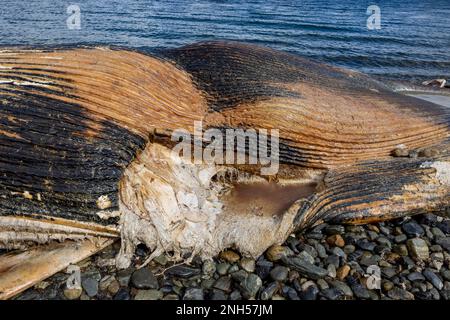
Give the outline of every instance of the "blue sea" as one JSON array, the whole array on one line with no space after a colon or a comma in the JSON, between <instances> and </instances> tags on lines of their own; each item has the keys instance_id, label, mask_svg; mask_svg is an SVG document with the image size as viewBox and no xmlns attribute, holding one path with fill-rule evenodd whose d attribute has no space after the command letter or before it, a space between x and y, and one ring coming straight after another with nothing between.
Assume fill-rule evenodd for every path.
<instances>
[{"instance_id":1,"label":"blue sea","mask_svg":"<svg viewBox=\"0 0 450 320\"><path fill-rule=\"evenodd\" d=\"M288 51L336 65L351 68L380 77L416 82L432 78L450 78L450 0L388 0L368 1L346 0L334 1L322 0L274 1L202 0L198 1L176 0L163 1L107 0L50 1L46 0L2 0L0 4L0 45L18 45L101 44L126 46L150 51L162 47L175 47L202 40L226 39L250 42ZM79 5L81 29L68 29L66 21L68 17L67 7L72 4ZM369 5L377 5L380 9L380 29L371 30L367 28L367 9Z\"/></svg>"}]
</instances>

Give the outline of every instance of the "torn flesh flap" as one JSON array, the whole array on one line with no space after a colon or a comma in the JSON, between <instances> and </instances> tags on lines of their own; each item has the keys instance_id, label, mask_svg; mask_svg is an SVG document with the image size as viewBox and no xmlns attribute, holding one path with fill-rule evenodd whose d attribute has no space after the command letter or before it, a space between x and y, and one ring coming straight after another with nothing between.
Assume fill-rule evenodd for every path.
<instances>
[{"instance_id":1,"label":"torn flesh flap","mask_svg":"<svg viewBox=\"0 0 450 320\"><path fill-rule=\"evenodd\" d=\"M313 192L315 183L303 180L297 183L290 181L284 185L279 183L269 182L264 178L244 172L232 167L204 163L195 165L191 160L176 155L170 148L151 142L126 170L119 186L121 219L120 223L122 247L117 259L117 266L124 269L129 265L137 245L143 243L153 252L147 261L165 252L170 255L174 261L187 260L199 255L202 259L209 259L227 248L234 248L240 251L243 255L256 258L272 245L282 243L294 230L294 220L303 198Z\"/></svg>"}]
</instances>

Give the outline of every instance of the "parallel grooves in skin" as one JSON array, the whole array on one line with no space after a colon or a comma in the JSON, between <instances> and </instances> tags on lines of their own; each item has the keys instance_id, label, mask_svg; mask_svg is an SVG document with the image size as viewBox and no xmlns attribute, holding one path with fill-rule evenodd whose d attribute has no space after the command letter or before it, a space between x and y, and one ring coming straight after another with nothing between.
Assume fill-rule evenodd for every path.
<instances>
[{"instance_id":1,"label":"parallel grooves in skin","mask_svg":"<svg viewBox=\"0 0 450 320\"><path fill-rule=\"evenodd\" d=\"M426 101L398 94L362 74L309 61L296 56L256 46L229 42L207 42L165 51L162 54L192 75L195 83L205 93L211 110L205 118L210 127L279 129L286 149L281 158L283 162L318 168L328 168L375 158L387 158L397 145L404 144L411 149L429 146L450 137L450 110Z\"/></svg>"},{"instance_id":2,"label":"parallel grooves in skin","mask_svg":"<svg viewBox=\"0 0 450 320\"><path fill-rule=\"evenodd\" d=\"M405 159L398 159L379 161L364 162L354 166L341 167L335 170L331 170L325 177L323 185L319 188L318 192L305 202L297 217L298 229L304 229L322 221L331 221L337 223L354 223L359 224L385 220L408 215L429 212L444 212L450 208L450 184L441 182L436 177L436 169L431 166L435 163L446 163L450 169L450 140L437 146L442 153L431 158Z\"/></svg>"},{"instance_id":3,"label":"parallel grooves in skin","mask_svg":"<svg viewBox=\"0 0 450 320\"><path fill-rule=\"evenodd\" d=\"M90 221L101 224L117 223L117 218L101 220L96 212L117 210L118 183L123 171L145 145L150 133L157 126L189 129L195 120L200 120L206 108L203 98L192 85L189 76L166 62L133 52L104 49L75 49L41 52L30 50L15 50L0 53L0 147L0 216L19 216L43 215L61 217L75 221ZM106 197L107 204L104 208L97 203L101 196Z\"/></svg>"}]
</instances>

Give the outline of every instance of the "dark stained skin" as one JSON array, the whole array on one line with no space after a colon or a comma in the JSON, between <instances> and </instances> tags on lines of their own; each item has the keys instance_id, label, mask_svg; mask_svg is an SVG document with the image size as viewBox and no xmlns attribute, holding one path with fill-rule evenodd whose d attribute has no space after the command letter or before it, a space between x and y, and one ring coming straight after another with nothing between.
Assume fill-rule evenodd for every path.
<instances>
[{"instance_id":1,"label":"dark stained skin","mask_svg":"<svg viewBox=\"0 0 450 320\"><path fill-rule=\"evenodd\" d=\"M117 211L118 184L123 172L148 142L153 131L159 129L169 132L177 128L192 129L194 120L203 120L205 128L252 128L279 129L281 140L280 155L282 163L305 168L315 168L340 173L340 166L353 166L342 171L344 178L338 181L330 195L315 194L299 214L299 227L307 227L323 219L355 223L370 221L370 217L390 218L416 212L406 205L392 213L372 209L393 195L401 195L403 186L423 180L433 169L419 170L421 160L391 159L391 151L401 143L411 149L426 148L443 142L450 137L450 111L438 105L398 94L363 74L313 62L294 55L256 46L227 42L197 43L183 48L162 51L155 57L131 51L91 48L49 50L42 52L17 48L0 53L0 176L0 215L43 215L104 224L116 223L118 219L102 220L96 214L100 210ZM438 211L449 204L445 194L439 194L433 205L418 205L418 210ZM111 203L106 209L99 208L97 201L100 196L107 196ZM448 150L448 142L442 147Z\"/></svg>"}]
</instances>

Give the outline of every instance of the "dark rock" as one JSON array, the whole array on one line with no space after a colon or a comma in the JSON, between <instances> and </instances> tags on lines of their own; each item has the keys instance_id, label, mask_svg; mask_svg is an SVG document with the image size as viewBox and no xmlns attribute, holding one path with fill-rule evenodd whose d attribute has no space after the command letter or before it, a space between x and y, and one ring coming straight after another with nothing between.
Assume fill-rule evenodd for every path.
<instances>
[{"instance_id":1,"label":"dark rock","mask_svg":"<svg viewBox=\"0 0 450 320\"><path fill-rule=\"evenodd\" d=\"M165 274L169 275L174 276L182 278L190 278L197 275L201 274L201 270L198 268L189 267L184 265L179 265L168 269Z\"/></svg>"},{"instance_id":2,"label":"dark rock","mask_svg":"<svg viewBox=\"0 0 450 320\"><path fill-rule=\"evenodd\" d=\"M401 243L407 240L407 236L404 234L399 235L395 236L394 240L396 244L397 243Z\"/></svg>"},{"instance_id":3,"label":"dark rock","mask_svg":"<svg viewBox=\"0 0 450 320\"><path fill-rule=\"evenodd\" d=\"M328 282L331 286L341 291L347 297L352 297L353 295L353 293L351 289L348 285L341 281L336 280L332 280Z\"/></svg>"},{"instance_id":4,"label":"dark rock","mask_svg":"<svg viewBox=\"0 0 450 320\"><path fill-rule=\"evenodd\" d=\"M118 281L121 286L128 286L132 275L135 270L136 269L129 267L131 268L128 268L123 270L119 270L117 273L117 277L116 277Z\"/></svg>"},{"instance_id":5,"label":"dark rock","mask_svg":"<svg viewBox=\"0 0 450 320\"><path fill-rule=\"evenodd\" d=\"M261 300L267 300L271 299L278 289L278 283L276 282L271 282L267 287L262 290L260 296Z\"/></svg>"},{"instance_id":6,"label":"dark rock","mask_svg":"<svg viewBox=\"0 0 450 320\"><path fill-rule=\"evenodd\" d=\"M229 292L231 289L231 278L228 276L222 276L214 283L213 287L220 290L227 292Z\"/></svg>"},{"instance_id":7,"label":"dark rock","mask_svg":"<svg viewBox=\"0 0 450 320\"><path fill-rule=\"evenodd\" d=\"M283 266L277 266L271 270L270 275L273 280L278 281L283 281L287 279L288 273L289 269Z\"/></svg>"},{"instance_id":8,"label":"dark rock","mask_svg":"<svg viewBox=\"0 0 450 320\"><path fill-rule=\"evenodd\" d=\"M240 270L231 274L231 277L237 282L241 282L245 280L248 276L248 273L244 270Z\"/></svg>"},{"instance_id":9,"label":"dark rock","mask_svg":"<svg viewBox=\"0 0 450 320\"><path fill-rule=\"evenodd\" d=\"M359 239L361 240L357 240L356 244L360 249L368 251L373 251L376 245L375 243L371 242L366 239Z\"/></svg>"},{"instance_id":10,"label":"dark rock","mask_svg":"<svg viewBox=\"0 0 450 320\"><path fill-rule=\"evenodd\" d=\"M436 244L440 245L443 248L448 252L450 253L450 237L444 237L446 238L441 238L436 240Z\"/></svg>"},{"instance_id":11,"label":"dark rock","mask_svg":"<svg viewBox=\"0 0 450 320\"><path fill-rule=\"evenodd\" d=\"M418 237L422 236L425 232L422 226L419 225L416 221L412 220L410 220L402 225L402 230L408 235L412 237Z\"/></svg>"},{"instance_id":12,"label":"dark rock","mask_svg":"<svg viewBox=\"0 0 450 320\"><path fill-rule=\"evenodd\" d=\"M408 274L407 278L409 279L407 280L414 281L424 281L425 279L425 278L421 273L417 272L413 272L413 273Z\"/></svg>"},{"instance_id":13,"label":"dark rock","mask_svg":"<svg viewBox=\"0 0 450 320\"><path fill-rule=\"evenodd\" d=\"M213 290L211 296L210 294L210 299L213 300L219 300L224 301L222 300L227 300L228 297L227 296L222 290Z\"/></svg>"},{"instance_id":14,"label":"dark rock","mask_svg":"<svg viewBox=\"0 0 450 320\"><path fill-rule=\"evenodd\" d=\"M445 220L436 225L442 232L446 234L450 234L450 220Z\"/></svg>"},{"instance_id":15,"label":"dark rock","mask_svg":"<svg viewBox=\"0 0 450 320\"><path fill-rule=\"evenodd\" d=\"M260 261L258 260L256 264L256 273L260 278L264 280L269 276L270 272L273 267L273 263L265 259Z\"/></svg>"},{"instance_id":16,"label":"dark rock","mask_svg":"<svg viewBox=\"0 0 450 320\"><path fill-rule=\"evenodd\" d=\"M127 289L122 288L115 294L114 299L115 300L130 300L130 295Z\"/></svg>"},{"instance_id":17,"label":"dark rock","mask_svg":"<svg viewBox=\"0 0 450 320\"><path fill-rule=\"evenodd\" d=\"M382 268L381 271L382 276L384 276L386 278L390 279L396 275L397 274L397 270L394 268L390 268L391 267L387 268Z\"/></svg>"},{"instance_id":18,"label":"dark rock","mask_svg":"<svg viewBox=\"0 0 450 320\"><path fill-rule=\"evenodd\" d=\"M325 269L317 266L297 257L284 257L283 259L282 257L282 262L289 267L299 272L299 273L312 279L317 279L325 277L327 275L328 271Z\"/></svg>"},{"instance_id":19,"label":"dark rock","mask_svg":"<svg viewBox=\"0 0 450 320\"><path fill-rule=\"evenodd\" d=\"M242 290L242 294L244 298L249 299L256 296L262 285L262 281L257 275L253 274L249 274L240 284L240 286Z\"/></svg>"},{"instance_id":20,"label":"dark rock","mask_svg":"<svg viewBox=\"0 0 450 320\"><path fill-rule=\"evenodd\" d=\"M353 292L357 298L362 299L370 299L370 293L368 289L367 289L363 286L359 284L356 284L352 286L352 288Z\"/></svg>"},{"instance_id":21,"label":"dark rock","mask_svg":"<svg viewBox=\"0 0 450 320\"><path fill-rule=\"evenodd\" d=\"M325 261L325 264L330 264L334 265L336 269L340 266L340 260L339 256L333 254L329 256L328 256Z\"/></svg>"},{"instance_id":22,"label":"dark rock","mask_svg":"<svg viewBox=\"0 0 450 320\"><path fill-rule=\"evenodd\" d=\"M86 293L89 297L93 297L97 295L99 288L99 282L93 278L91 277L85 277L87 278L82 278L82 284L81 282L82 287Z\"/></svg>"},{"instance_id":23,"label":"dark rock","mask_svg":"<svg viewBox=\"0 0 450 320\"><path fill-rule=\"evenodd\" d=\"M426 268L423 272L423 274L427 280L431 283L439 290L441 290L443 287L443 283L440 277L431 270L432 269Z\"/></svg>"},{"instance_id":24,"label":"dark rock","mask_svg":"<svg viewBox=\"0 0 450 320\"><path fill-rule=\"evenodd\" d=\"M414 300L414 295L411 293L403 289L396 287L389 291L388 292L388 297L394 300Z\"/></svg>"},{"instance_id":25,"label":"dark rock","mask_svg":"<svg viewBox=\"0 0 450 320\"><path fill-rule=\"evenodd\" d=\"M203 289L199 288L190 288L186 290L184 296L183 295L183 300L204 300L204 293Z\"/></svg>"},{"instance_id":26,"label":"dark rock","mask_svg":"<svg viewBox=\"0 0 450 320\"><path fill-rule=\"evenodd\" d=\"M338 289L333 287L334 288L328 288L320 291L320 296L321 296L329 300L336 300L344 298L345 295L344 294L341 290Z\"/></svg>"},{"instance_id":27,"label":"dark rock","mask_svg":"<svg viewBox=\"0 0 450 320\"><path fill-rule=\"evenodd\" d=\"M235 290L230 294L229 299L232 300L241 300L242 298L241 294L239 290Z\"/></svg>"},{"instance_id":28,"label":"dark rock","mask_svg":"<svg viewBox=\"0 0 450 320\"><path fill-rule=\"evenodd\" d=\"M316 300L319 292L319 290L316 285L312 285L308 287L300 293L300 298L303 300Z\"/></svg>"},{"instance_id":29,"label":"dark rock","mask_svg":"<svg viewBox=\"0 0 450 320\"><path fill-rule=\"evenodd\" d=\"M145 267L135 271L132 275L131 280L132 285L136 288L139 289L158 289L159 285L157 280L153 273L151 272L149 268Z\"/></svg>"}]
</instances>

